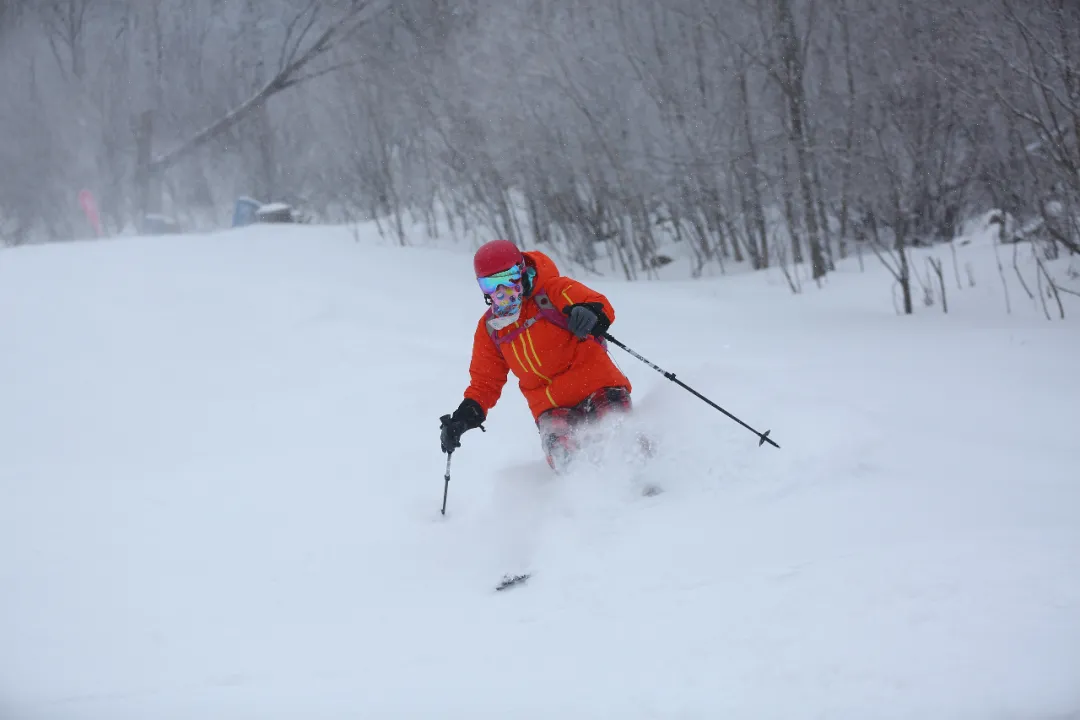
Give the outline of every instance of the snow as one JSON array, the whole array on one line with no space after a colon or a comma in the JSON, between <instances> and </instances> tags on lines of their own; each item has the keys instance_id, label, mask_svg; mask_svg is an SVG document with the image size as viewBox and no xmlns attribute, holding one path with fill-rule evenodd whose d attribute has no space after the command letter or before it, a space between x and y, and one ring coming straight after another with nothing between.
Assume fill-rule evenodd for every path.
<instances>
[{"instance_id":1,"label":"snow","mask_svg":"<svg viewBox=\"0 0 1080 720\"><path fill-rule=\"evenodd\" d=\"M256 214L261 215L278 213L290 210L291 209L289 205L284 203L269 203L267 204L262 204L260 208L256 212Z\"/></svg>"},{"instance_id":2,"label":"snow","mask_svg":"<svg viewBox=\"0 0 1080 720\"><path fill-rule=\"evenodd\" d=\"M868 718L1073 717L1080 709L1080 469L1077 305L1053 322L1014 285L1007 314L992 244L973 242L957 250L978 281L960 291L950 273L949 314L919 305L915 317L897 316L885 269L868 253L865 274L849 261L822 288L791 295L778 271L707 280L628 283L590 278L616 305L615 337L780 443L776 450L617 348L611 353L635 384L634 423L659 439L661 452L643 471L613 460L558 480L548 473L524 402L511 383L483 432L470 431L453 457L446 516L440 516L445 460L437 445L438 417L455 407L465 386L471 334L483 306L470 276L469 247L394 248L339 228L257 226L219 233L20 248L0 253L0 718L16 720L238 719L375 717ZM526 586L493 592L504 572L534 571ZM643 477L663 484L662 494L643 498L633 482Z\"/></svg>"}]
</instances>

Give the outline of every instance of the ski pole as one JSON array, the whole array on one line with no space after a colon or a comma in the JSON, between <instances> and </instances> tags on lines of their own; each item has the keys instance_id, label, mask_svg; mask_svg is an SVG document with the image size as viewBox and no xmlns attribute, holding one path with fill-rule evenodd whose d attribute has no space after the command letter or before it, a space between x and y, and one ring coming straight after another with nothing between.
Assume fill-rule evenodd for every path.
<instances>
[{"instance_id":1,"label":"ski pole","mask_svg":"<svg viewBox=\"0 0 1080 720\"><path fill-rule=\"evenodd\" d=\"M447 453L447 459L446 468L444 476L444 491L441 514L445 515L449 482L450 480L450 469L452 450Z\"/></svg>"},{"instance_id":2,"label":"ski pole","mask_svg":"<svg viewBox=\"0 0 1080 720\"><path fill-rule=\"evenodd\" d=\"M450 474L451 458L453 451L453 447L447 451L447 461L444 476L444 492L441 513L445 515L448 490L450 479ZM440 418L441 424L444 427L450 424L452 421L451 415L447 414ZM478 427L483 432L487 432L482 423Z\"/></svg>"},{"instance_id":3,"label":"ski pole","mask_svg":"<svg viewBox=\"0 0 1080 720\"><path fill-rule=\"evenodd\" d=\"M614 344L663 375L665 377L691 393L714 408L752 432L760 438L759 447L767 442L778 449L780 446L768 437L771 431L767 430L763 433L759 432L714 402L676 378L675 374L664 370L607 333L602 336L609 342Z\"/></svg>"},{"instance_id":4,"label":"ski pole","mask_svg":"<svg viewBox=\"0 0 1080 720\"><path fill-rule=\"evenodd\" d=\"M446 494L450 488L450 456L453 456L455 450L451 450L446 453L446 472L443 476L443 508L442 513L446 516Z\"/></svg>"}]
</instances>

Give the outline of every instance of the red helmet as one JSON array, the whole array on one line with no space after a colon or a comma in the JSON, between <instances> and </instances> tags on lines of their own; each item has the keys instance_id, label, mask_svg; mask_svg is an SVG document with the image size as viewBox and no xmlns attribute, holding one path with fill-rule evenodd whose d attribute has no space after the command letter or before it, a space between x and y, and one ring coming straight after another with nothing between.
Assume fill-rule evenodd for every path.
<instances>
[{"instance_id":1,"label":"red helmet","mask_svg":"<svg viewBox=\"0 0 1080 720\"><path fill-rule=\"evenodd\" d=\"M499 239L484 244L477 250L474 256L474 269L476 277L480 278L500 272L525 261L521 251L511 242L507 240Z\"/></svg>"}]
</instances>

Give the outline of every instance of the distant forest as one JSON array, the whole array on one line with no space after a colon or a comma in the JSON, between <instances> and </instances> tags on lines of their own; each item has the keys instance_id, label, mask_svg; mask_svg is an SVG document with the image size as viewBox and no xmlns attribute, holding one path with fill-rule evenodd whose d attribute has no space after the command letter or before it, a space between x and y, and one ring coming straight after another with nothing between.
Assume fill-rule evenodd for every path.
<instances>
[{"instance_id":1,"label":"distant forest","mask_svg":"<svg viewBox=\"0 0 1080 720\"><path fill-rule=\"evenodd\" d=\"M677 238L693 250L695 276L710 264L803 264L812 280L823 277L860 242L890 250L951 239L962 219L994 208L1032 228L1057 252L1080 252L1080 3L1067 0L369 0L0 0L0 237L8 244L68 239L86 234L75 195L85 186L95 193L107 228L137 227L146 212L166 212L193 226L221 221L238 195L297 204L323 221L375 218L404 244L408 216L451 227L480 227L529 245L551 244L587 265L603 246L627 278L645 277L662 261L661 238Z\"/></svg>"}]
</instances>

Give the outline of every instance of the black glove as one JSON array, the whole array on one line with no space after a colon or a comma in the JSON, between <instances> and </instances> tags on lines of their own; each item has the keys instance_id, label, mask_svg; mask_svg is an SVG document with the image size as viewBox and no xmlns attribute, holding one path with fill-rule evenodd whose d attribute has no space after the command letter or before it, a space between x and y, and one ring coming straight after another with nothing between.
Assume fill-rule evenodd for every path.
<instances>
[{"instance_id":1,"label":"black glove","mask_svg":"<svg viewBox=\"0 0 1080 720\"><path fill-rule=\"evenodd\" d=\"M441 433L440 437L442 451L447 454L460 446L460 436L469 429L479 427L484 430L482 423L486 417L482 408L475 400L466 397L452 415L445 415L441 417Z\"/></svg>"},{"instance_id":2,"label":"black glove","mask_svg":"<svg viewBox=\"0 0 1080 720\"><path fill-rule=\"evenodd\" d=\"M580 339L585 339L590 335L600 337L609 329L611 322L604 312L602 303L597 302L574 304L563 309L563 313L569 316L569 331Z\"/></svg>"}]
</instances>

